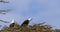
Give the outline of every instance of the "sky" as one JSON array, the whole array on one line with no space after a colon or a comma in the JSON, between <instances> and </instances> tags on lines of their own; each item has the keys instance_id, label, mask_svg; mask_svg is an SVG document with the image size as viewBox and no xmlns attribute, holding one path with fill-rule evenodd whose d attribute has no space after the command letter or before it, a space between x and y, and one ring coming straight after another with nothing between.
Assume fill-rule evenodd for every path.
<instances>
[{"instance_id":1,"label":"sky","mask_svg":"<svg viewBox=\"0 0 60 32\"><path fill-rule=\"evenodd\" d=\"M34 19L29 23L30 25L35 24L42 23L43 22L47 22L45 23L56 27L53 28L60 29L60 22L59 24L60 20L60 10L59 12L60 8L60 0L7 0L5 0L10 2L8 3L0 3L0 9L10 9L12 10L8 13L4 15L2 14L0 14L0 19L3 20L10 22L11 22L12 19L16 19L14 20L21 25L25 19L28 19L30 17ZM3 25L7 25L7 26L11 23L6 23L0 22L0 25L5 26Z\"/></svg>"}]
</instances>

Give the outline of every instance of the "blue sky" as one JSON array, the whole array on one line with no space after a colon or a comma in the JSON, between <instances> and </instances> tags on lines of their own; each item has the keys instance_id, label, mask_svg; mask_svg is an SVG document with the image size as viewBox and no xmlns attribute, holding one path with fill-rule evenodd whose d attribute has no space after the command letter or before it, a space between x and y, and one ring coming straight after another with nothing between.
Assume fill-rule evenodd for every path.
<instances>
[{"instance_id":1,"label":"blue sky","mask_svg":"<svg viewBox=\"0 0 60 32\"><path fill-rule=\"evenodd\" d=\"M16 21L17 22L20 24L26 19L30 17L34 18L33 19L30 23L31 26L32 24L37 23L46 22L46 24L49 24L53 26L57 26L53 28L57 28L60 29L60 22L59 24L60 20L60 0L6 0L9 1L9 3L0 3L0 9L11 9L11 11L5 15L1 14L0 15L0 19L5 20L11 22L12 19L14 18ZM8 24L9 26L9 23L4 23L0 22L1 26L2 24L3 26Z\"/></svg>"}]
</instances>

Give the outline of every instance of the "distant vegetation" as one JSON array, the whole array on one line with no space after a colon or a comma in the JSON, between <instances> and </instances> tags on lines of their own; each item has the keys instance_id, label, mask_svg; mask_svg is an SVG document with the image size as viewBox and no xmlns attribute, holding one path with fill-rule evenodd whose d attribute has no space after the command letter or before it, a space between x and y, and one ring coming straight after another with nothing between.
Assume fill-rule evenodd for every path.
<instances>
[{"instance_id":1,"label":"distant vegetation","mask_svg":"<svg viewBox=\"0 0 60 32\"><path fill-rule=\"evenodd\" d=\"M58 29L53 29L55 30L51 29L54 28L49 25L42 25L36 24L32 26L22 26L18 24L15 24L14 27L5 27L1 30L0 31L1 32L60 32L60 30Z\"/></svg>"}]
</instances>

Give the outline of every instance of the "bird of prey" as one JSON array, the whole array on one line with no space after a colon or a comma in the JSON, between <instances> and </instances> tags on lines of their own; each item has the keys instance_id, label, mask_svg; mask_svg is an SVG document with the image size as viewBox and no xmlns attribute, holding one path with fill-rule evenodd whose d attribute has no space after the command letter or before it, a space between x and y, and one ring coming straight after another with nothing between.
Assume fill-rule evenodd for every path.
<instances>
[{"instance_id":1,"label":"bird of prey","mask_svg":"<svg viewBox=\"0 0 60 32\"><path fill-rule=\"evenodd\" d=\"M28 26L29 22L33 19L32 18L28 18L28 19L24 21L21 25L22 26Z\"/></svg>"},{"instance_id":2,"label":"bird of prey","mask_svg":"<svg viewBox=\"0 0 60 32\"><path fill-rule=\"evenodd\" d=\"M9 27L14 27L15 23L15 20L13 18L10 25ZM5 21L1 20L0 21L6 23L10 23L10 22Z\"/></svg>"},{"instance_id":3,"label":"bird of prey","mask_svg":"<svg viewBox=\"0 0 60 32\"><path fill-rule=\"evenodd\" d=\"M14 27L15 23L15 20L13 18L9 27Z\"/></svg>"},{"instance_id":4,"label":"bird of prey","mask_svg":"<svg viewBox=\"0 0 60 32\"><path fill-rule=\"evenodd\" d=\"M11 10L9 9L5 10L0 10L0 14L5 14L9 12Z\"/></svg>"},{"instance_id":5,"label":"bird of prey","mask_svg":"<svg viewBox=\"0 0 60 32\"><path fill-rule=\"evenodd\" d=\"M0 0L1 3L10 3L4 0Z\"/></svg>"}]
</instances>

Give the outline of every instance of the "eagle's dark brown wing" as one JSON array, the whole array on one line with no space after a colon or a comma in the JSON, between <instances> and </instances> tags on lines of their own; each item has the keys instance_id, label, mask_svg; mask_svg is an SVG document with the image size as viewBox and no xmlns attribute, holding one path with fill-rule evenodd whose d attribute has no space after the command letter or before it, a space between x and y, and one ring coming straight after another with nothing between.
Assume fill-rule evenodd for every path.
<instances>
[{"instance_id":1,"label":"eagle's dark brown wing","mask_svg":"<svg viewBox=\"0 0 60 32\"><path fill-rule=\"evenodd\" d=\"M21 26L27 26L29 24L29 20L25 20L22 24Z\"/></svg>"}]
</instances>

